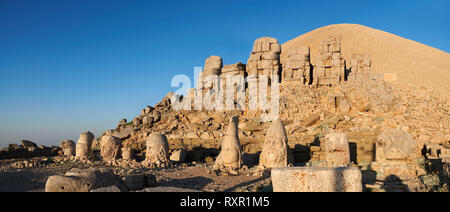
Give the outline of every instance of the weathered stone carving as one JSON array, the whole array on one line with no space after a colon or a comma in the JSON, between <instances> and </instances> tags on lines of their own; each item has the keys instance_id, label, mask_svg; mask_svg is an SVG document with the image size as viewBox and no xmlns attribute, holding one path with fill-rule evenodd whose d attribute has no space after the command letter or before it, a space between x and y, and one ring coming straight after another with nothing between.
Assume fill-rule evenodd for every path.
<instances>
[{"instance_id":1,"label":"weathered stone carving","mask_svg":"<svg viewBox=\"0 0 450 212\"><path fill-rule=\"evenodd\" d=\"M316 65L314 69L313 78L313 84L318 85L336 85L345 80L345 60L343 60L341 53L341 39L340 35L335 37L331 37L325 40L322 40L319 47L320 54L320 58Z\"/></svg>"},{"instance_id":2,"label":"weathered stone carving","mask_svg":"<svg viewBox=\"0 0 450 212\"><path fill-rule=\"evenodd\" d=\"M361 172L358 168L348 167L331 168L321 167L291 167L289 168L277 168L271 170L271 174L273 189L274 192L362 192L362 176Z\"/></svg>"},{"instance_id":3,"label":"weathered stone carving","mask_svg":"<svg viewBox=\"0 0 450 212\"><path fill-rule=\"evenodd\" d=\"M65 140L61 142L60 143L59 145L62 150L64 155L67 156L75 156L76 153L75 148L76 145L74 141L70 140Z\"/></svg>"},{"instance_id":4,"label":"weathered stone carving","mask_svg":"<svg viewBox=\"0 0 450 212\"><path fill-rule=\"evenodd\" d=\"M381 133L377 140L376 147L376 162L385 162L391 160L406 160L414 158L415 148L416 150L416 145L414 140L410 134L399 129L395 130L386 130Z\"/></svg>"},{"instance_id":5,"label":"weathered stone carving","mask_svg":"<svg viewBox=\"0 0 450 212\"><path fill-rule=\"evenodd\" d=\"M94 138L94 136L90 131L82 133L81 134L78 141L77 140L76 151L76 158L79 159L89 159L91 152L92 143Z\"/></svg>"},{"instance_id":6,"label":"weathered stone carving","mask_svg":"<svg viewBox=\"0 0 450 212\"><path fill-rule=\"evenodd\" d=\"M350 165L350 155L348 139L347 135L343 133L330 133L325 136L325 138L324 147L326 156L327 166L336 167L346 166Z\"/></svg>"},{"instance_id":7,"label":"weathered stone carving","mask_svg":"<svg viewBox=\"0 0 450 212\"><path fill-rule=\"evenodd\" d=\"M310 52L310 48L306 46L299 47L295 47L291 49L286 52L287 58L282 62L283 66L282 81L284 84L288 83L309 84L312 80L311 75Z\"/></svg>"},{"instance_id":8,"label":"weathered stone carving","mask_svg":"<svg viewBox=\"0 0 450 212\"><path fill-rule=\"evenodd\" d=\"M399 129L393 130L384 130L378 138L376 144L376 161L371 163L371 168L377 172L377 179L382 180L389 176L394 175L402 180L407 180L415 178L419 170L419 168L414 158L416 158L416 143L410 134Z\"/></svg>"},{"instance_id":9,"label":"weathered stone carving","mask_svg":"<svg viewBox=\"0 0 450 212\"><path fill-rule=\"evenodd\" d=\"M100 144L100 148L101 152L100 153L103 160L108 161L118 159L120 155L120 151L122 146L122 142L121 139L113 136L111 136L106 135L102 137Z\"/></svg>"},{"instance_id":10,"label":"weathered stone carving","mask_svg":"<svg viewBox=\"0 0 450 212\"><path fill-rule=\"evenodd\" d=\"M213 167L213 170L217 170L223 173L236 175L241 167L242 163L242 150L238 135L238 118L239 117L235 116L231 118L228 128L228 130L221 145L221 151L217 158Z\"/></svg>"},{"instance_id":11,"label":"weathered stone carving","mask_svg":"<svg viewBox=\"0 0 450 212\"><path fill-rule=\"evenodd\" d=\"M267 129L267 134L263 145L262 150L260 157L260 163L259 165L261 169L268 168L277 168L284 167L288 166L291 158L288 154L290 153L288 144L288 140L285 129L280 119L276 118L272 123L268 130Z\"/></svg>"},{"instance_id":12,"label":"weathered stone carving","mask_svg":"<svg viewBox=\"0 0 450 212\"><path fill-rule=\"evenodd\" d=\"M255 40L254 45L246 66L247 74L258 78L259 75L263 75L267 76L269 81L271 80L273 75L279 75L281 69L280 64L280 60L281 46L275 38L267 37L263 37Z\"/></svg>"},{"instance_id":13,"label":"weathered stone carving","mask_svg":"<svg viewBox=\"0 0 450 212\"><path fill-rule=\"evenodd\" d=\"M151 167L153 168L164 167L168 166L169 162L169 145L167 139L167 137L163 134L156 133L152 133L147 139L146 146L146 157L142 164L145 166Z\"/></svg>"},{"instance_id":14,"label":"weathered stone carving","mask_svg":"<svg viewBox=\"0 0 450 212\"><path fill-rule=\"evenodd\" d=\"M350 62L350 72L347 77L347 80L368 80L369 78L370 71L371 65L371 60L369 55L367 54L353 54L351 59Z\"/></svg>"},{"instance_id":15,"label":"weathered stone carving","mask_svg":"<svg viewBox=\"0 0 450 212\"><path fill-rule=\"evenodd\" d=\"M58 175L50 176L47 180L45 187L45 192L87 192L98 188L110 186L117 186L121 191L126 191L125 187L118 177L110 171L102 170L91 168L92 169L80 170L72 170L63 175Z\"/></svg>"},{"instance_id":16,"label":"weathered stone carving","mask_svg":"<svg viewBox=\"0 0 450 212\"><path fill-rule=\"evenodd\" d=\"M205 63L204 68L201 74L202 80L202 88L208 90L215 87L216 80L220 79L219 78L219 76L222 72L222 69L223 65L222 58L218 56L211 56L205 60ZM213 78L210 77L213 76Z\"/></svg>"}]
</instances>

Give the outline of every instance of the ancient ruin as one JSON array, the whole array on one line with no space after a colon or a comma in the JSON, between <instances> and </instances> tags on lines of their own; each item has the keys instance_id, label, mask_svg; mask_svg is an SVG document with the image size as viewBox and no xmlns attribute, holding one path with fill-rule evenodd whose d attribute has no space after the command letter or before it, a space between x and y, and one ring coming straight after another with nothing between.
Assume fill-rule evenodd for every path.
<instances>
[{"instance_id":1,"label":"ancient ruin","mask_svg":"<svg viewBox=\"0 0 450 212\"><path fill-rule=\"evenodd\" d=\"M231 182L236 180L242 183L256 181L246 191L354 191L448 191L450 154L450 118L448 108L449 103L436 93L420 88L393 83L389 76L372 73L372 63L370 54L360 53L346 56L341 35L331 35L320 43L319 50L307 45L282 46L275 38L261 37L254 42L247 64L239 63L224 65L221 56L211 56L206 59L199 81L202 87L191 89L187 96L177 96L171 91L159 102L152 106L146 106L133 118L120 120L116 128L107 130L97 138L90 132L82 133L76 145L70 140L62 141L58 147L45 147L26 140L0 149L0 159L26 158L28 160L9 162L8 168L54 167L66 165L72 167L107 167L115 170L114 174L121 178L113 183L98 183L113 176L96 170L79 170L49 177L45 191L134 191L157 183L156 177L147 177L148 172L179 180L186 176L195 176L187 181L197 183L196 179L213 179L217 181L222 177ZM248 110L251 100L260 94L251 93L249 85L253 79L260 82L264 74L269 78L268 84L274 84L274 76L279 75L279 110L271 122L263 118L264 110L253 112ZM210 95L214 102L234 105L233 109L223 108L218 110L190 107L175 109L173 103L176 96L185 103L201 93ZM221 186L214 183L204 184L203 191L225 190L233 186ZM228 91L234 91L233 99L225 99ZM222 90L221 96L214 96L219 89L218 84ZM53 158L29 159L43 156ZM268 93L273 92L269 85Z\"/></svg>"}]
</instances>

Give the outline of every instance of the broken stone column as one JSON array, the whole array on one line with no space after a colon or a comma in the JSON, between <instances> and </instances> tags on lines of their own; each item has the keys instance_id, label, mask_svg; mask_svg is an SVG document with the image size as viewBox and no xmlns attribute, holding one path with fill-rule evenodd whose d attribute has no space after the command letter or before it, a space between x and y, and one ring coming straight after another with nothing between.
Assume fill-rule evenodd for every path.
<instances>
[{"instance_id":1,"label":"broken stone column","mask_svg":"<svg viewBox=\"0 0 450 212\"><path fill-rule=\"evenodd\" d=\"M346 166L350 165L350 155L348 138L346 134L342 133L330 133L325 136L325 139L324 146L327 165L327 166L334 167L339 167Z\"/></svg>"},{"instance_id":2,"label":"broken stone column","mask_svg":"<svg viewBox=\"0 0 450 212\"><path fill-rule=\"evenodd\" d=\"M262 37L255 40L254 44L253 49L249 57L246 68L248 76L255 76L257 79L259 75L263 75L267 76L269 81L271 80L273 75L279 75L280 69L281 71L280 61L281 45L279 44L277 39L269 37Z\"/></svg>"},{"instance_id":3,"label":"broken stone column","mask_svg":"<svg viewBox=\"0 0 450 212\"><path fill-rule=\"evenodd\" d=\"M288 140L285 129L280 119L276 118L272 123L267 132L265 140L263 145L259 163L260 169L270 168L274 168L287 167L290 163L289 159L293 157L288 155L290 153L288 144Z\"/></svg>"},{"instance_id":4,"label":"broken stone column","mask_svg":"<svg viewBox=\"0 0 450 212\"><path fill-rule=\"evenodd\" d=\"M325 167L288 167L286 168L277 168L271 170L271 174L273 190L275 192L362 192L362 176L361 172L358 168L348 167L329 168Z\"/></svg>"},{"instance_id":5,"label":"broken stone column","mask_svg":"<svg viewBox=\"0 0 450 212\"><path fill-rule=\"evenodd\" d=\"M223 173L236 175L241 167L242 163L242 150L238 135L238 118L239 117L235 116L230 119L229 127L228 125L228 130L221 145L221 151L217 158L213 167L213 170L217 170Z\"/></svg>"},{"instance_id":6,"label":"broken stone column","mask_svg":"<svg viewBox=\"0 0 450 212\"><path fill-rule=\"evenodd\" d=\"M65 140L61 142L60 143L59 145L62 150L64 155L67 156L75 156L76 153L75 148L76 145L74 141L70 140Z\"/></svg>"},{"instance_id":7,"label":"broken stone column","mask_svg":"<svg viewBox=\"0 0 450 212\"><path fill-rule=\"evenodd\" d=\"M286 52L287 58L281 61L283 67L282 80L282 84L299 84L304 85L311 84L312 80L310 72L311 71L310 56L310 48L306 46L299 46L297 47L293 47Z\"/></svg>"},{"instance_id":8,"label":"broken stone column","mask_svg":"<svg viewBox=\"0 0 450 212\"><path fill-rule=\"evenodd\" d=\"M313 84L318 86L323 85L330 85L328 86L336 85L345 80L345 61L342 57L341 52L341 36L337 36L335 37L331 37L320 42L319 50L320 52L320 57L316 64L313 75Z\"/></svg>"},{"instance_id":9,"label":"broken stone column","mask_svg":"<svg viewBox=\"0 0 450 212\"><path fill-rule=\"evenodd\" d=\"M169 162L169 146L166 135L157 133L153 133L147 138L146 147L146 157L144 161L143 160L143 165L146 166L153 168L164 167L168 166Z\"/></svg>"},{"instance_id":10,"label":"broken stone column","mask_svg":"<svg viewBox=\"0 0 450 212\"><path fill-rule=\"evenodd\" d=\"M416 177L418 166L415 159L416 157L416 142L410 134L400 129L392 129L383 131L378 138L376 144L376 161L371 163L371 168L377 172L377 179L382 180L392 175L402 180L408 180Z\"/></svg>"},{"instance_id":11,"label":"broken stone column","mask_svg":"<svg viewBox=\"0 0 450 212\"><path fill-rule=\"evenodd\" d=\"M76 158L79 159L89 159L91 152L92 143L94 138L94 136L90 131L82 133L81 134L78 141L77 140L76 151Z\"/></svg>"},{"instance_id":12,"label":"broken stone column","mask_svg":"<svg viewBox=\"0 0 450 212\"><path fill-rule=\"evenodd\" d=\"M100 153L103 160L108 161L118 159L120 155L120 151L122 146L122 142L120 138L112 136L106 135L102 137L100 144L100 148L101 152Z\"/></svg>"}]
</instances>

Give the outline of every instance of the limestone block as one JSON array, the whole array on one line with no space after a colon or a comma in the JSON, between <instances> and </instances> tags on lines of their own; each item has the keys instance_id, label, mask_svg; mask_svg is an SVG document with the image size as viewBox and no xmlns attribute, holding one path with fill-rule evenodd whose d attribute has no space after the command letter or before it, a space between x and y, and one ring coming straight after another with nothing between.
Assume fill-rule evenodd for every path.
<instances>
[{"instance_id":1,"label":"limestone block","mask_svg":"<svg viewBox=\"0 0 450 212\"><path fill-rule=\"evenodd\" d=\"M262 50L261 46L261 42L257 42L255 41L252 52L257 53L257 52L261 52Z\"/></svg>"},{"instance_id":2,"label":"limestone block","mask_svg":"<svg viewBox=\"0 0 450 212\"><path fill-rule=\"evenodd\" d=\"M277 60L279 59L279 55L278 53L270 52L264 52L262 55L262 59L265 60Z\"/></svg>"},{"instance_id":3,"label":"limestone block","mask_svg":"<svg viewBox=\"0 0 450 212\"><path fill-rule=\"evenodd\" d=\"M270 43L265 42L261 44L261 50L264 52L269 52L270 50Z\"/></svg>"},{"instance_id":4,"label":"limestone block","mask_svg":"<svg viewBox=\"0 0 450 212\"><path fill-rule=\"evenodd\" d=\"M148 106L143 110L145 110L145 114L148 114L152 112L153 110L154 109L150 106Z\"/></svg>"},{"instance_id":5,"label":"limestone block","mask_svg":"<svg viewBox=\"0 0 450 212\"><path fill-rule=\"evenodd\" d=\"M272 169L271 174L273 189L274 192L362 192L362 176L361 172L358 168L348 167L331 168L321 167L291 167L287 168L282 168Z\"/></svg>"},{"instance_id":6,"label":"limestone block","mask_svg":"<svg viewBox=\"0 0 450 212\"><path fill-rule=\"evenodd\" d=\"M297 54L299 55L292 55L288 56L288 57L287 61L291 61L306 62L308 61L309 63L310 58L304 55L303 55Z\"/></svg>"},{"instance_id":7,"label":"limestone block","mask_svg":"<svg viewBox=\"0 0 450 212\"><path fill-rule=\"evenodd\" d=\"M125 190L124 186L118 177L114 175L111 171L100 170L91 168L93 169L79 170L73 170L68 172L64 175L57 175L51 176L47 179L45 187L45 192L87 192L99 188L103 187L116 186L122 190Z\"/></svg>"},{"instance_id":8,"label":"limestone block","mask_svg":"<svg viewBox=\"0 0 450 212\"><path fill-rule=\"evenodd\" d=\"M277 43L272 43L270 46L270 50L271 52L275 52L280 53L281 51L281 45Z\"/></svg>"},{"instance_id":9,"label":"limestone block","mask_svg":"<svg viewBox=\"0 0 450 212\"><path fill-rule=\"evenodd\" d=\"M415 157L416 143L412 136L410 134L399 129L394 130L386 130L381 133L377 140L376 145L376 162L383 162L393 160L403 160L412 159Z\"/></svg>"},{"instance_id":10,"label":"limestone block","mask_svg":"<svg viewBox=\"0 0 450 212\"><path fill-rule=\"evenodd\" d=\"M222 70L222 74L223 73L238 71L245 71L245 65L239 62L238 63L229 65L225 65Z\"/></svg>"},{"instance_id":11,"label":"limestone block","mask_svg":"<svg viewBox=\"0 0 450 212\"><path fill-rule=\"evenodd\" d=\"M289 61L287 61L286 64L286 68L289 69L297 69L304 68L305 66L305 62Z\"/></svg>"},{"instance_id":12,"label":"limestone block","mask_svg":"<svg viewBox=\"0 0 450 212\"><path fill-rule=\"evenodd\" d=\"M170 160L176 162L182 163L185 162L186 157L187 155L187 151L183 149L179 149L181 150L177 150L173 151L170 157Z\"/></svg>"},{"instance_id":13,"label":"limestone block","mask_svg":"<svg viewBox=\"0 0 450 212\"><path fill-rule=\"evenodd\" d=\"M206 70L211 69L221 69L223 65L222 60L223 59L219 56L209 56L205 61L204 69Z\"/></svg>"},{"instance_id":14,"label":"limestone block","mask_svg":"<svg viewBox=\"0 0 450 212\"><path fill-rule=\"evenodd\" d=\"M341 166L348 166L350 163L350 155L348 139L347 135L343 133L330 133L325 136L324 148L326 156L327 165L330 166L340 167Z\"/></svg>"},{"instance_id":15,"label":"limestone block","mask_svg":"<svg viewBox=\"0 0 450 212\"><path fill-rule=\"evenodd\" d=\"M257 61L261 60L262 52L257 52L259 53L252 53L249 57L248 61Z\"/></svg>"},{"instance_id":16,"label":"limestone block","mask_svg":"<svg viewBox=\"0 0 450 212\"><path fill-rule=\"evenodd\" d=\"M268 69L272 68L272 64L270 60L260 60L262 61L258 61L257 66L258 69Z\"/></svg>"},{"instance_id":17,"label":"limestone block","mask_svg":"<svg viewBox=\"0 0 450 212\"><path fill-rule=\"evenodd\" d=\"M148 125L153 123L153 117L149 116L145 116L142 118L142 122L144 125Z\"/></svg>"}]
</instances>

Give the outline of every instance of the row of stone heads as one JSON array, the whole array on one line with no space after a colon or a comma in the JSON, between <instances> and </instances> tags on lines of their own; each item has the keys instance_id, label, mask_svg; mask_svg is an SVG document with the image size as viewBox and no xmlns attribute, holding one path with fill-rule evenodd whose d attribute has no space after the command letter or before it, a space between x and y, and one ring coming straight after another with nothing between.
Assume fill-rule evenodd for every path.
<instances>
[{"instance_id":1,"label":"row of stone heads","mask_svg":"<svg viewBox=\"0 0 450 212\"><path fill-rule=\"evenodd\" d=\"M63 154L67 156L75 156L76 160L77 159L83 160L92 158L92 147L94 136L90 131L81 133L77 143L71 140L66 140L62 141L59 145L63 151ZM128 147L122 147L122 141L120 138L109 135L105 135L101 137L100 146L100 154L103 160L108 161L118 159L122 155L122 159L129 160L133 160L133 149ZM166 136L162 134L156 133L152 133L148 138L146 144L146 161L150 160L162 152L168 152L169 147Z\"/></svg>"},{"instance_id":2,"label":"row of stone heads","mask_svg":"<svg viewBox=\"0 0 450 212\"><path fill-rule=\"evenodd\" d=\"M286 167L294 163L293 157L288 144L288 138L282 121L277 117L271 124L267 131L260 156L259 165L259 169ZM414 156L416 148L415 142L411 135L401 130L386 130L382 132L377 140L376 149L376 161L380 162L392 160L398 161L408 159ZM234 116L230 120L227 131L222 141L220 154L217 157L213 169L230 174L236 174L241 168L243 164L242 157L243 153L239 138L238 127L238 117ZM350 155L349 140L346 134L342 133L330 133L325 136L325 140L323 145L326 157L326 165L332 167L341 167L350 165ZM157 133L153 133L147 138L146 145L145 159L141 164L147 167L165 167L169 165L169 144L166 135ZM133 149L126 147L122 147L122 143L121 139L110 135L106 135L101 138L100 147L100 154L104 161L119 159L121 153L124 160L133 160ZM91 132L85 132L81 134L76 146L73 141L63 141L60 145L63 150L64 155L73 156L78 159L89 159L92 153L91 149L94 136Z\"/></svg>"}]
</instances>

